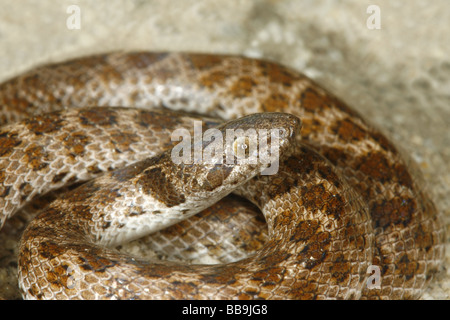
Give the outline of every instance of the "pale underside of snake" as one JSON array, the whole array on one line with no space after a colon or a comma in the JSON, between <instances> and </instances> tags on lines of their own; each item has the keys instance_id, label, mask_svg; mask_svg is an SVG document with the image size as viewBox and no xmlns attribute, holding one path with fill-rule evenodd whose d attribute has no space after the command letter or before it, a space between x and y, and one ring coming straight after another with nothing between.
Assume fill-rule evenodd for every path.
<instances>
[{"instance_id":1,"label":"pale underside of snake","mask_svg":"<svg viewBox=\"0 0 450 320\"><path fill-rule=\"evenodd\" d=\"M24 298L63 299L338 299L414 299L419 297L442 264L445 234L438 212L421 185L420 175L387 139L352 109L304 75L275 63L241 57L197 54L136 52L99 55L41 67L3 83L0 87L1 123L5 124L0 130L0 224L33 198L66 185L83 183L54 201L28 226L22 238L19 257L19 284ZM230 191L253 202L263 213L267 223L267 241L244 259L208 265L147 261L119 253L110 247L178 221L217 201ZM244 176L249 170L239 166L174 165L168 155L171 146L170 133L177 128L192 128L192 119L202 119L206 128L251 114L279 112L295 115L301 122L301 130L275 175ZM298 124L287 115L277 114L267 120L261 115L230 122L266 127L268 122L292 132ZM369 286L367 270L379 270L380 287ZM236 201L224 199L216 209L221 217L228 204ZM182 110L196 115L176 114L169 110Z\"/></svg>"}]
</instances>

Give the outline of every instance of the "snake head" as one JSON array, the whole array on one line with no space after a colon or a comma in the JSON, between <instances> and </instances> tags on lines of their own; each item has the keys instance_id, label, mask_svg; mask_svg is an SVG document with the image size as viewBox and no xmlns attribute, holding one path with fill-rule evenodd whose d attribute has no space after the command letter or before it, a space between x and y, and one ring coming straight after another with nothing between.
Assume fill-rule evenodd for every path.
<instances>
[{"instance_id":1,"label":"snake head","mask_svg":"<svg viewBox=\"0 0 450 320\"><path fill-rule=\"evenodd\" d=\"M290 114L284 113L256 113L226 123L219 128L225 136L224 147L224 159L225 164L235 165L236 169L243 172L249 170L254 173L255 170L264 175L271 175L277 173L280 160L287 158L292 153L296 138L299 134L301 125L299 118Z\"/></svg>"},{"instance_id":2,"label":"snake head","mask_svg":"<svg viewBox=\"0 0 450 320\"><path fill-rule=\"evenodd\" d=\"M292 153L296 138L299 134L301 123L297 117L286 113L261 113L250 115L224 123L218 127L206 130L201 141L194 141L192 147L194 154L193 164L182 164L182 177L191 177L188 189L191 192L199 193L220 191L220 194L228 193L246 182L258 174L269 175L277 173L279 163Z\"/></svg>"}]
</instances>

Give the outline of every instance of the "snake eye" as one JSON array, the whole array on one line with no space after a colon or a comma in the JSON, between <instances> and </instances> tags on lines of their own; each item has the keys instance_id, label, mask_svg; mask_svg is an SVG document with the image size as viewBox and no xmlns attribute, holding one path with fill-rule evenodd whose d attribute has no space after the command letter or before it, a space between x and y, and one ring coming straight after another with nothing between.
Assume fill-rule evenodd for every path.
<instances>
[{"instance_id":1,"label":"snake eye","mask_svg":"<svg viewBox=\"0 0 450 320\"><path fill-rule=\"evenodd\" d=\"M233 151L236 157L241 158L247 158L249 157L250 147L250 142L248 137L239 137L237 138L236 138L233 144Z\"/></svg>"}]
</instances>

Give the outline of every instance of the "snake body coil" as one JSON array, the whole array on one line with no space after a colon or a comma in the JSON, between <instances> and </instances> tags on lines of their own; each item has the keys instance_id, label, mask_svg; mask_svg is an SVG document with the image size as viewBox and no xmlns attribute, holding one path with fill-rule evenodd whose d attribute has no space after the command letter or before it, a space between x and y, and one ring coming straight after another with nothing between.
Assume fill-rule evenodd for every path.
<instances>
[{"instance_id":1,"label":"snake body coil","mask_svg":"<svg viewBox=\"0 0 450 320\"><path fill-rule=\"evenodd\" d=\"M20 244L19 267L20 287L25 298L52 299L82 298L87 299L204 299L208 298L265 299L356 299L360 298L411 299L419 297L442 262L444 253L444 229L434 206L420 186L419 175L390 142L353 110L308 78L292 70L270 62L233 56L137 52L99 55L41 67L0 85L1 121L6 124L0 130L0 224L37 195L107 173L72 190L53 202L27 228ZM144 261L120 254L108 247L174 223L212 204L230 192L243 196L261 208L268 225L268 241L248 258L216 265L190 265ZM203 119L199 114L220 120L204 119L205 127L242 125L268 129L275 126L293 134L298 128L297 117L302 121L301 135L283 151L278 174L254 176L261 168L232 165L215 166L173 165L168 156L171 144L169 134L178 128L192 129L192 119ZM379 287L368 284L368 270L378 270ZM179 115L169 110L191 112L198 116ZM255 112L262 114L238 119Z\"/></svg>"}]
</instances>

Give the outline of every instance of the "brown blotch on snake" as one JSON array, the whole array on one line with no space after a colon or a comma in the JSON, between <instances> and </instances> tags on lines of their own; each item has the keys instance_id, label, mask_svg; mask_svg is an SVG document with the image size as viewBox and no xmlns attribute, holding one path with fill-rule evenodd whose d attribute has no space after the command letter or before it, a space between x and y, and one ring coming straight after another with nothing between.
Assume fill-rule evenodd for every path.
<instances>
[{"instance_id":1,"label":"brown blotch on snake","mask_svg":"<svg viewBox=\"0 0 450 320\"><path fill-rule=\"evenodd\" d=\"M91 126L109 126L116 123L117 114L114 110L110 110L106 112L98 112L98 110L94 109L90 109L86 110L82 110L80 113L80 117L82 125Z\"/></svg>"},{"instance_id":2,"label":"brown blotch on snake","mask_svg":"<svg viewBox=\"0 0 450 320\"><path fill-rule=\"evenodd\" d=\"M30 168L35 171L41 170L47 167L48 165L48 161L50 154L46 151L45 147L37 145L32 145L24 149L24 154L25 152L24 159L25 160Z\"/></svg>"},{"instance_id":3,"label":"brown blotch on snake","mask_svg":"<svg viewBox=\"0 0 450 320\"><path fill-rule=\"evenodd\" d=\"M57 112L56 113L48 114L44 116L38 116L28 121L24 121L30 131L37 135L41 135L46 133L50 133L61 129L61 126L64 125L63 121Z\"/></svg>"},{"instance_id":4,"label":"brown blotch on snake","mask_svg":"<svg viewBox=\"0 0 450 320\"><path fill-rule=\"evenodd\" d=\"M164 203L169 207L172 207L184 203L185 199L184 195L179 193L172 183L168 180L166 175L161 168L155 167L157 168L153 168L145 170L146 177L140 184L144 189L145 192L151 192L157 194L156 199Z\"/></svg>"},{"instance_id":5,"label":"brown blotch on snake","mask_svg":"<svg viewBox=\"0 0 450 320\"><path fill-rule=\"evenodd\" d=\"M65 135L61 137L61 140L64 145L70 152L73 157L79 156L83 156L85 151L85 146L89 144L91 142L91 138L89 136L82 132L75 132L77 133L72 133Z\"/></svg>"},{"instance_id":6,"label":"brown blotch on snake","mask_svg":"<svg viewBox=\"0 0 450 320\"><path fill-rule=\"evenodd\" d=\"M7 156L13 151L15 147L21 144L22 142L21 140L17 138L17 133L11 132L1 132L0 135L0 156Z\"/></svg>"}]
</instances>

